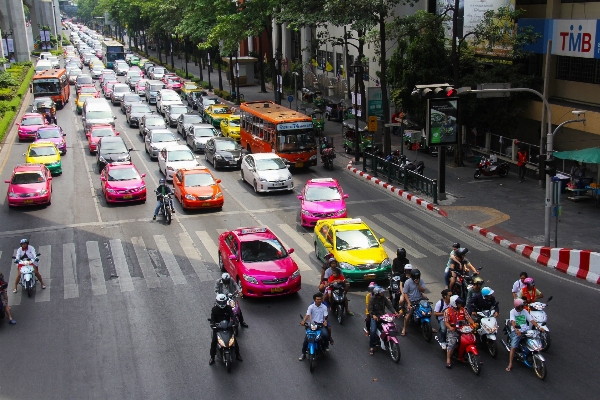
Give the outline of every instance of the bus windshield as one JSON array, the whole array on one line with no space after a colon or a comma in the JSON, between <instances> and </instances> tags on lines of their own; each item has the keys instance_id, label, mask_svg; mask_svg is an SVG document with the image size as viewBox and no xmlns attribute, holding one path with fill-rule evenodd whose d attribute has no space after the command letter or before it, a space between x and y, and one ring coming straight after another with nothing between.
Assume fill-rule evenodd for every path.
<instances>
[{"instance_id":1,"label":"bus windshield","mask_svg":"<svg viewBox=\"0 0 600 400\"><path fill-rule=\"evenodd\" d=\"M60 94L60 87L58 79L54 80L44 79L44 81L34 80L33 83L33 91L34 95L42 94L47 95L55 95Z\"/></svg>"},{"instance_id":2,"label":"bus windshield","mask_svg":"<svg viewBox=\"0 0 600 400\"><path fill-rule=\"evenodd\" d=\"M317 146L313 129L293 129L295 130L278 131L277 140L277 152L284 153L290 153L294 152L316 150Z\"/></svg>"}]
</instances>

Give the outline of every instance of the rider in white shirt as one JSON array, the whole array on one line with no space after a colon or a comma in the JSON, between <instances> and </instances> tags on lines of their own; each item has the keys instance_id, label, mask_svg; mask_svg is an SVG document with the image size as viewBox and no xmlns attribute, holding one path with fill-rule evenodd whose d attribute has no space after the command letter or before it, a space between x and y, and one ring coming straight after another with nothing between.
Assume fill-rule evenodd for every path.
<instances>
[{"instance_id":1,"label":"rider in white shirt","mask_svg":"<svg viewBox=\"0 0 600 400\"><path fill-rule=\"evenodd\" d=\"M21 239L20 243L21 247L17 250L15 258L15 263L19 264L18 263L21 259L26 258L31 259L32 263L36 277L39 281L41 283L42 289L47 289L43 281L41 276L38 271L38 263L39 259L37 257L36 252L34 247L29 245L28 239ZM15 282L13 292L16 293L17 291L17 287L19 283L21 278L21 274L19 269Z\"/></svg>"}]
</instances>

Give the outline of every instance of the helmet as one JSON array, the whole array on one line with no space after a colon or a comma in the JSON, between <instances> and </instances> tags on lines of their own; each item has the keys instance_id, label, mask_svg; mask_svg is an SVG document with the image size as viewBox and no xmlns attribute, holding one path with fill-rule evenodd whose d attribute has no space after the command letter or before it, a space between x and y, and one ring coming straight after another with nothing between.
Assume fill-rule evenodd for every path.
<instances>
[{"instance_id":1,"label":"helmet","mask_svg":"<svg viewBox=\"0 0 600 400\"><path fill-rule=\"evenodd\" d=\"M513 303L515 308L516 308L520 307L524 305L524 301L521 299L517 298L516 300L515 298Z\"/></svg>"},{"instance_id":2,"label":"helmet","mask_svg":"<svg viewBox=\"0 0 600 400\"><path fill-rule=\"evenodd\" d=\"M220 307L220 308L224 308L226 306L227 302L227 297L226 295L221 293L222 294L217 294L216 299L216 305Z\"/></svg>"},{"instance_id":3,"label":"helmet","mask_svg":"<svg viewBox=\"0 0 600 400\"><path fill-rule=\"evenodd\" d=\"M493 294L494 292L491 288L487 287L484 287L481 291L482 296L488 296Z\"/></svg>"},{"instance_id":4,"label":"helmet","mask_svg":"<svg viewBox=\"0 0 600 400\"><path fill-rule=\"evenodd\" d=\"M159 184L165 184L166 180L164 178L160 178L159 180Z\"/></svg>"},{"instance_id":5,"label":"helmet","mask_svg":"<svg viewBox=\"0 0 600 400\"><path fill-rule=\"evenodd\" d=\"M453 243L452 247L456 249L458 249L462 246L459 245L461 244L457 242L455 243Z\"/></svg>"},{"instance_id":6,"label":"helmet","mask_svg":"<svg viewBox=\"0 0 600 400\"><path fill-rule=\"evenodd\" d=\"M535 285L534 280L533 278L529 277L525 279L523 283L530 287L531 287Z\"/></svg>"},{"instance_id":7,"label":"helmet","mask_svg":"<svg viewBox=\"0 0 600 400\"><path fill-rule=\"evenodd\" d=\"M373 292L375 295L384 293L384 289L378 286L373 289Z\"/></svg>"},{"instance_id":8,"label":"helmet","mask_svg":"<svg viewBox=\"0 0 600 400\"><path fill-rule=\"evenodd\" d=\"M398 248L397 251L397 257L400 258L405 258L406 256L406 250L403 248Z\"/></svg>"},{"instance_id":9,"label":"helmet","mask_svg":"<svg viewBox=\"0 0 600 400\"><path fill-rule=\"evenodd\" d=\"M406 264L404 267L405 272L408 271L412 270L413 268L411 264Z\"/></svg>"},{"instance_id":10,"label":"helmet","mask_svg":"<svg viewBox=\"0 0 600 400\"><path fill-rule=\"evenodd\" d=\"M411 279L415 280L416 279L420 279L421 274L419 270L417 269L412 269L410 275Z\"/></svg>"},{"instance_id":11,"label":"helmet","mask_svg":"<svg viewBox=\"0 0 600 400\"><path fill-rule=\"evenodd\" d=\"M225 272L226 273L223 273L221 278L224 283L229 283L231 277L230 274L229 274Z\"/></svg>"},{"instance_id":12,"label":"helmet","mask_svg":"<svg viewBox=\"0 0 600 400\"><path fill-rule=\"evenodd\" d=\"M450 299L450 305L455 308L457 307L457 304L463 304L464 306L464 301L457 295L452 295Z\"/></svg>"},{"instance_id":13,"label":"helmet","mask_svg":"<svg viewBox=\"0 0 600 400\"><path fill-rule=\"evenodd\" d=\"M377 287L377 284L374 282L370 282L368 286L368 290L372 292L375 287Z\"/></svg>"},{"instance_id":14,"label":"helmet","mask_svg":"<svg viewBox=\"0 0 600 400\"><path fill-rule=\"evenodd\" d=\"M460 257L464 257L468 252L468 249L466 248L460 248L456 251L456 255Z\"/></svg>"},{"instance_id":15,"label":"helmet","mask_svg":"<svg viewBox=\"0 0 600 400\"><path fill-rule=\"evenodd\" d=\"M333 268L337 267L338 264L336 259L332 257L328 260L328 264Z\"/></svg>"},{"instance_id":16,"label":"helmet","mask_svg":"<svg viewBox=\"0 0 600 400\"><path fill-rule=\"evenodd\" d=\"M480 277L478 276L473 279L473 284L483 284L484 282L484 280Z\"/></svg>"},{"instance_id":17,"label":"helmet","mask_svg":"<svg viewBox=\"0 0 600 400\"><path fill-rule=\"evenodd\" d=\"M20 244L22 245L24 244L28 244L29 242L29 240L25 238L24 238L20 240Z\"/></svg>"}]
</instances>

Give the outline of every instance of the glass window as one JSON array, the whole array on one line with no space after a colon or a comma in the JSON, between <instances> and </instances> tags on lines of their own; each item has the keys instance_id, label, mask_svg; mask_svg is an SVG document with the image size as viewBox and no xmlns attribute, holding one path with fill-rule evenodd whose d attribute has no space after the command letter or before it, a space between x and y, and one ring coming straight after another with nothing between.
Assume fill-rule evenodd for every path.
<instances>
[{"instance_id":1,"label":"glass window","mask_svg":"<svg viewBox=\"0 0 600 400\"><path fill-rule=\"evenodd\" d=\"M42 173L36 172L28 172L24 173L18 173L13 176L11 183L16 184L30 184L44 182L45 179Z\"/></svg>"},{"instance_id":2,"label":"glass window","mask_svg":"<svg viewBox=\"0 0 600 400\"><path fill-rule=\"evenodd\" d=\"M30 149L29 154L30 157L47 156L53 156L57 154L55 149L54 146L43 146L39 147L34 147Z\"/></svg>"},{"instance_id":3,"label":"glass window","mask_svg":"<svg viewBox=\"0 0 600 400\"><path fill-rule=\"evenodd\" d=\"M306 189L304 197L306 201L330 201L341 200L341 195L337 187L333 186L310 186Z\"/></svg>"},{"instance_id":4,"label":"glass window","mask_svg":"<svg viewBox=\"0 0 600 400\"><path fill-rule=\"evenodd\" d=\"M256 162L256 168L258 171L273 170L285 169L287 167L286 166L282 159L278 158L274 158L272 159L257 159Z\"/></svg>"},{"instance_id":5,"label":"glass window","mask_svg":"<svg viewBox=\"0 0 600 400\"><path fill-rule=\"evenodd\" d=\"M370 230L366 229L357 230L336 231L335 244L337 250L343 250L366 249L379 247L379 242Z\"/></svg>"},{"instance_id":6,"label":"glass window","mask_svg":"<svg viewBox=\"0 0 600 400\"><path fill-rule=\"evenodd\" d=\"M135 180L140 179L140 175L135 168L112 168L108 173L107 181L120 181Z\"/></svg>"},{"instance_id":7,"label":"glass window","mask_svg":"<svg viewBox=\"0 0 600 400\"><path fill-rule=\"evenodd\" d=\"M276 239L265 239L248 242L241 242L241 253L242 261L249 262L259 262L270 261L284 258L287 256L287 252L281 243Z\"/></svg>"},{"instance_id":8,"label":"glass window","mask_svg":"<svg viewBox=\"0 0 600 400\"><path fill-rule=\"evenodd\" d=\"M221 151L234 150L238 150L242 148L236 143L237 142L226 140L218 140L220 141L216 141L216 149Z\"/></svg>"},{"instance_id":9,"label":"glass window","mask_svg":"<svg viewBox=\"0 0 600 400\"><path fill-rule=\"evenodd\" d=\"M153 143L164 142L169 142L174 141L176 140L174 136L172 134L168 133L164 133L160 132L162 133L154 133L152 136L152 141Z\"/></svg>"},{"instance_id":10,"label":"glass window","mask_svg":"<svg viewBox=\"0 0 600 400\"><path fill-rule=\"evenodd\" d=\"M194 187L209 186L216 185L216 181L214 179L211 174L205 173L194 173L192 174L186 174L185 179L185 187Z\"/></svg>"},{"instance_id":11,"label":"glass window","mask_svg":"<svg viewBox=\"0 0 600 400\"><path fill-rule=\"evenodd\" d=\"M38 130L37 135L38 138L43 139L58 138L62 138L62 134L59 128L45 128L47 129L42 129Z\"/></svg>"},{"instance_id":12,"label":"glass window","mask_svg":"<svg viewBox=\"0 0 600 400\"><path fill-rule=\"evenodd\" d=\"M216 129L212 128L195 128L194 131L194 136L197 137L213 137L217 135Z\"/></svg>"},{"instance_id":13,"label":"glass window","mask_svg":"<svg viewBox=\"0 0 600 400\"><path fill-rule=\"evenodd\" d=\"M191 151L187 150L172 150L168 151L168 162L189 161L193 161L195 158Z\"/></svg>"},{"instance_id":14,"label":"glass window","mask_svg":"<svg viewBox=\"0 0 600 400\"><path fill-rule=\"evenodd\" d=\"M102 137L115 136L115 135L114 131L110 128L98 128L96 129L92 129L91 133L92 137Z\"/></svg>"},{"instance_id":15,"label":"glass window","mask_svg":"<svg viewBox=\"0 0 600 400\"><path fill-rule=\"evenodd\" d=\"M42 117L41 116L39 117L31 117L23 119L21 123L22 126L45 125Z\"/></svg>"}]
</instances>

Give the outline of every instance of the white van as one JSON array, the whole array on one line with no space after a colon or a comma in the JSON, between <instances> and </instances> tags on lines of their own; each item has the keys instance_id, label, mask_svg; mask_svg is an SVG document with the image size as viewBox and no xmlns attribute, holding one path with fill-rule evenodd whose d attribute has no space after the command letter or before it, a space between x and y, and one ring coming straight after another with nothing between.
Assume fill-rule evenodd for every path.
<instances>
[{"instance_id":1,"label":"white van","mask_svg":"<svg viewBox=\"0 0 600 400\"><path fill-rule=\"evenodd\" d=\"M107 100L102 98L86 98L82 111L82 121L85 133L87 133L91 126L96 125L106 125L111 124L114 128L116 118Z\"/></svg>"},{"instance_id":2,"label":"white van","mask_svg":"<svg viewBox=\"0 0 600 400\"><path fill-rule=\"evenodd\" d=\"M53 69L51 61L47 59L41 59L36 63L35 70L37 72L38 72L46 70Z\"/></svg>"}]
</instances>

